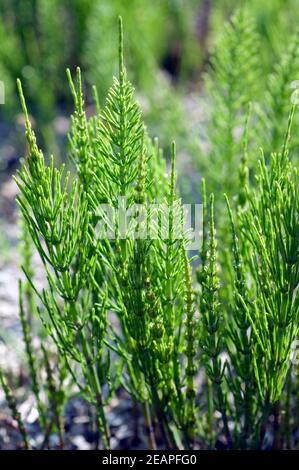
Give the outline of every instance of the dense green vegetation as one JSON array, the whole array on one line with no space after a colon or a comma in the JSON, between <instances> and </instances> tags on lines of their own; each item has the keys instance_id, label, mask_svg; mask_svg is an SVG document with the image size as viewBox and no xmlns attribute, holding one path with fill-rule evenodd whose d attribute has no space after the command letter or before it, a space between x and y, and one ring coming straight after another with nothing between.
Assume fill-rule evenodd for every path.
<instances>
[{"instance_id":1,"label":"dense green vegetation","mask_svg":"<svg viewBox=\"0 0 299 470\"><path fill-rule=\"evenodd\" d=\"M269 27L280 12L281 2L247 2L243 8L235 9L239 2L222 2L210 12L213 46L207 63L207 51L196 55L196 40L191 33L192 15L177 3L132 1L128 10L122 2L87 2L50 2L38 0L28 18L33 26L19 25L23 44L34 44L27 31L43 35L38 18L53 18L49 8L60 8L79 22L78 52L87 80L97 86L84 91L80 67L75 75L67 68L66 80L55 80L66 65L74 65L76 45L57 25L60 34L54 35L52 23L39 46L54 49L45 60L31 62L31 75L24 93L20 79L17 84L25 119L27 150L15 179L20 191L17 200L21 221L21 257L25 279L20 284L20 316L30 384L37 404L40 426L46 443L52 433L58 433L61 448L64 442L63 412L74 387L96 410L101 447L110 448L109 404L121 386L142 410L150 448L157 448L157 435L161 435L163 448L218 448L220 442L228 449L296 448L298 444L298 372L293 350L298 337L299 315L298 145L297 141L298 119L293 81L298 77L298 35L287 11L277 23L277 35ZM179 110L175 124L180 139L165 146L170 133L160 108L154 119L156 79L174 34L180 35L182 60L175 74L180 85L167 84L166 103L181 107L179 88L203 67L203 99L206 103L204 123L198 123L199 146L188 116ZM202 243L196 255L191 258L180 189L183 184L177 171L181 145L189 151L202 182L196 181L202 204ZM43 131L50 128L59 100L73 105L67 151L64 147L49 159ZM0 372L1 385L26 447L31 445L5 372ZM37 287L33 262L34 254L38 254L45 276L44 289ZM131 215L126 232L116 215L121 203ZM128 29L123 42L122 19L119 23L118 51L116 36L116 12L123 14ZM150 112L142 114L138 98L141 92L148 97ZM34 129L27 110L36 109L42 131ZM4 70L13 83L20 64ZM43 349L35 352L32 337L42 337ZM233 14L219 34L219 22L233 10ZM15 22L10 2L2 13ZM161 121L161 144L151 136L153 128L159 133ZM170 154L169 174L161 146ZM11 48L16 35L6 34L7 46ZM163 21L172 14L171 28L163 28ZM65 41L69 55L61 55L61 41ZM166 234L158 222L167 216ZM47 86L49 74L53 73L52 89ZM287 44L280 39L285 33L289 39ZM93 99L92 112L85 105ZM123 61L128 56L128 73ZM147 116L150 120L149 130L145 125ZM30 49L27 58L35 59ZM108 39L102 46L101 35ZM150 227L155 236L147 236Z\"/></svg>"}]
</instances>

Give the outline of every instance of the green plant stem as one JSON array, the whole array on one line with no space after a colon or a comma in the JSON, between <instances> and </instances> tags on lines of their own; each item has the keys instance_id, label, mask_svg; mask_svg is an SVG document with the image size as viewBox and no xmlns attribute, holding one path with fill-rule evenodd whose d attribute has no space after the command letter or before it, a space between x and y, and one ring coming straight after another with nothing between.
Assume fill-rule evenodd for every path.
<instances>
[{"instance_id":1,"label":"green plant stem","mask_svg":"<svg viewBox=\"0 0 299 470\"><path fill-rule=\"evenodd\" d=\"M269 400L266 400L264 404L263 409L262 415L259 424L256 428L257 435L257 439L255 448L259 450L261 450L263 445L264 439L266 433L267 423L271 412L274 406L270 404Z\"/></svg>"},{"instance_id":2,"label":"green plant stem","mask_svg":"<svg viewBox=\"0 0 299 470\"><path fill-rule=\"evenodd\" d=\"M47 447L49 450L49 439L53 428L55 424L55 416L52 416L51 420L46 424L46 427L44 433L44 437L43 441L41 445L41 450L43 450Z\"/></svg>"},{"instance_id":3,"label":"green plant stem","mask_svg":"<svg viewBox=\"0 0 299 470\"><path fill-rule=\"evenodd\" d=\"M219 410L221 414L223 423L224 431L227 441L229 448L233 448L233 443L230 430L229 431L228 419L224 394L220 382L215 382L214 380L214 385L216 390L216 394L218 405ZM213 359L214 366L214 370L217 370L218 364L216 359Z\"/></svg>"},{"instance_id":4,"label":"green plant stem","mask_svg":"<svg viewBox=\"0 0 299 470\"><path fill-rule=\"evenodd\" d=\"M37 367L33 351L32 345L32 341L30 332L25 313L23 302L23 293L22 284L19 280L19 311L22 330L29 370L32 389L37 404L37 408L39 413L39 417L42 429L45 430L46 428L46 418L43 405L40 399L40 390L39 383L37 375Z\"/></svg>"},{"instance_id":5,"label":"green plant stem","mask_svg":"<svg viewBox=\"0 0 299 470\"><path fill-rule=\"evenodd\" d=\"M274 435L273 448L274 450L278 450L281 449L281 404L279 400L275 405L274 408L273 413L274 417L273 424L273 431Z\"/></svg>"},{"instance_id":6,"label":"green plant stem","mask_svg":"<svg viewBox=\"0 0 299 470\"><path fill-rule=\"evenodd\" d=\"M154 429L152 420L150 406L147 400L144 404L144 409L145 425L148 439L149 449L152 450L156 450L157 448L155 437Z\"/></svg>"},{"instance_id":7,"label":"green plant stem","mask_svg":"<svg viewBox=\"0 0 299 470\"><path fill-rule=\"evenodd\" d=\"M58 402L57 397L57 393L54 381L48 354L43 344L42 347L47 375L48 389L49 389L51 408L53 412L55 418L56 426L59 438L60 448L63 449L64 447L64 423L63 418L61 414L60 404Z\"/></svg>"},{"instance_id":8,"label":"green plant stem","mask_svg":"<svg viewBox=\"0 0 299 470\"><path fill-rule=\"evenodd\" d=\"M292 382L292 367L290 367L287 378L286 394L285 405L284 426L284 438L286 449L289 450L291 449L291 404Z\"/></svg>"},{"instance_id":9,"label":"green plant stem","mask_svg":"<svg viewBox=\"0 0 299 470\"><path fill-rule=\"evenodd\" d=\"M3 373L0 368L0 382L1 386L3 389L7 403L11 411L13 418L16 422L20 433L22 437L25 449L28 450L30 449L30 446L26 430L20 414L17 408L17 404L15 399L8 385L5 377Z\"/></svg>"},{"instance_id":10,"label":"green plant stem","mask_svg":"<svg viewBox=\"0 0 299 470\"><path fill-rule=\"evenodd\" d=\"M213 390L211 382L211 381L208 376L207 379L207 383L206 381L207 389L207 409L208 407L207 416L207 422L208 444L208 448L213 450L214 446L214 438L215 440L214 431L214 411L213 394Z\"/></svg>"},{"instance_id":11,"label":"green plant stem","mask_svg":"<svg viewBox=\"0 0 299 470\"><path fill-rule=\"evenodd\" d=\"M186 309L186 351L187 361L186 374L187 378L186 382L187 386L186 391L186 430L188 445L191 449L194 447L194 443L196 431L196 398L195 379L196 369L194 363L195 363L196 347L196 338L195 333L197 329L194 318L195 317L194 300L194 294L192 284L191 272L188 258L185 249L183 248L184 255L185 275L186 291L185 295Z\"/></svg>"},{"instance_id":12,"label":"green plant stem","mask_svg":"<svg viewBox=\"0 0 299 470\"><path fill-rule=\"evenodd\" d=\"M81 329L79 334L83 352L86 361L87 373L89 379L91 390L93 390L95 395L96 407L98 419L99 429L104 449L110 449L110 434L108 425L105 414L101 387L96 368L92 358L88 342L85 335L83 330Z\"/></svg>"},{"instance_id":13,"label":"green plant stem","mask_svg":"<svg viewBox=\"0 0 299 470\"><path fill-rule=\"evenodd\" d=\"M175 449L177 449L176 443L171 430L169 427L169 422L168 424L167 418L164 413L161 405L161 401L156 388L154 384L151 388L151 392L153 400L154 408L160 428L168 450Z\"/></svg>"}]
</instances>

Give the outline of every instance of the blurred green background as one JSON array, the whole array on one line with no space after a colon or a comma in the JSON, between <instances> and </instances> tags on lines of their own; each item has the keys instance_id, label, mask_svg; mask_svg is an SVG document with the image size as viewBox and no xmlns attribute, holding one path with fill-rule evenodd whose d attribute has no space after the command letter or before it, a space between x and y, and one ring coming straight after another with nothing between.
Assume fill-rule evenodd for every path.
<instances>
[{"instance_id":1,"label":"blurred green background","mask_svg":"<svg viewBox=\"0 0 299 470\"><path fill-rule=\"evenodd\" d=\"M66 139L69 124L68 117L72 110L72 101L65 73L66 66L74 70L77 65L82 67L88 106L92 101L91 86L96 84L102 105L113 74L117 69L117 17L122 14L125 31L125 57L129 76L134 84L151 136L158 135L162 146L168 151L171 140L176 139L184 172L190 176L187 186L192 184L194 162L200 161L199 139L201 134L200 129L206 118L201 101L205 97L204 76L209 69L211 49L223 31L224 23L237 8L247 8L255 23L260 40L261 81L273 70L280 54L286 47L298 23L298 8L295 0L150 0L0 0L0 79L5 85L5 105L0 105L0 180L14 170L23 151L22 120L16 86L16 77L21 78L32 118L38 130L39 143L50 153L54 153L57 158L64 159L67 154ZM195 168L201 170L196 163Z\"/></svg>"}]
</instances>

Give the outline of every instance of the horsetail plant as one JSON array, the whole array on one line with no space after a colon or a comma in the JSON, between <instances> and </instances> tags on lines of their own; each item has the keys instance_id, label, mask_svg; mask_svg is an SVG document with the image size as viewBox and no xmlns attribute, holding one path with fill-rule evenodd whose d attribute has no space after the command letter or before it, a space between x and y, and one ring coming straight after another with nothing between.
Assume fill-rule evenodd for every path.
<instances>
[{"instance_id":1,"label":"horsetail plant","mask_svg":"<svg viewBox=\"0 0 299 470\"><path fill-rule=\"evenodd\" d=\"M27 366L29 371L30 387L34 395L39 415L38 420L44 437L42 448L49 445L49 439L52 432L57 431L59 438L59 447L64 448L64 429L63 414L66 401L69 397L69 390L72 383L68 377L66 365L64 360L57 350L56 346L51 344L46 336L43 324L39 321L38 316L35 293L32 286L35 274L33 267L33 247L29 232L21 218L20 229L20 250L21 266L26 275L31 280L19 281L19 313L25 349ZM42 354L38 354L38 348L32 342L38 338L41 343L41 350ZM43 372L46 376L46 380L41 379Z\"/></svg>"},{"instance_id":2,"label":"horsetail plant","mask_svg":"<svg viewBox=\"0 0 299 470\"><path fill-rule=\"evenodd\" d=\"M172 153L172 168L170 182L164 185L169 188L165 193L166 200L159 217L169 214L169 227L164 241L159 234L156 240L140 239L132 240L122 234L121 227L115 226L115 239L100 242L98 248L105 260L98 259L101 266L95 276L98 280L108 276L108 284L110 308L119 316L123 337L115 336L115 348L121 356L125 357L130 380L124 385L136 399L145 403L145 411L151 406L165 428L165 435L169 441L173 440L173 434L165 420L165 410L171 411L171 399L180 400L180 423L184 422L184 415L181 410L182 401L179 357L181 337L176 335L184 314L182 305L184 257L177 254L178 247L174 235L174 213L181 210L175 200L175 148L173 144ZM127 210L145 203L162 202L164 188L158 186L157 174L163 175L163 160L159 162L160 153L156 143L151 143L142 122L139 107L133 100L133 88L127 79L123 61L122 38L122 25L120 21L119 76L108 93L106 105L100 114L94 118L92 125L96 132L96 140L90 133L89 140L91 158L89 163L92 167L92 176L88 191L90 206L95 218L100 204L104 202L116 208L121 198ZM71 85L77 106L83 103L77 97L82 94L80 71L78 73L78 87L77 92L70 78ZM180 315L175 314L177 298L181 304ZM138 222L137 233L144 230L146 224ZM80 131L73 127L72 143ZM80 169L83 164L77 151L77 163ZM76 117L81 112L76 111ZM192 372L190 365L188 373ZM79 149L76 145L71 148Z\"/></svg>"},{"instance_id":3,"label":"horsetail plant","mask_svg":"<svg viewBox=\"0 0 299 470\"><path fill-rule=\"evenodd\" d=\"M95 269L95 256L88 257L91 247L88 225L89 217L87 199L78 182L73 181L70 197L67 190L70 174L64 175L64 167L59 171L54 168L53 157L47 166L42 152L38 149L35 136L30 124L20 82L18 82L19 89L26 120L26 134L29 147L27 161L19 171L17 182L22 192L18 202L34 243L39 253L47 274L49 288L40 293L33 287L46 311L38 310L48 331L67 363L71 374L75 379L70 360L74 360L81 365L83 375L86 381L83 391L97 408L100 430L104 446L109 447L109 433L104 412L104 401L101 380L106 380L109 362L102 363L97 354L97 350L101 348L103 330L100 326L102 321L97 317L98 307L90 306L90 286L83 292L87 279ZM50 316L48 322L44 317L46 312ZM101 379L97 369L101 370Z\"/></svg>"},{"instance_id":4,"label":"horsetail plant","mask_svg":"<svg viewBox=\"0 0 299 470\"><path fill-rule=\"evenodd\" d=\"M269 168L267 169L263 155L259 163L259 171L257 176L258 188L248 195L249 209L241 214L242 237L249 242L249 252L245 255L253 277L257 296L256 301L250 308L244 296L240 294L240 299L247 313L256 342L254 361L255 375L260 396L266 403L273 404L279 399L283 389L290 364L290 353L292 342L296 340L298 332L298 240L298 169L289 161L288 152L291 126L295 110L293 106L290 114L287 132L281 152L272 154Z\"/></svg>"},{"instance_id":5,"label":"horsetail plant","mask_svg":"<svg viewBox=\"0 0 299 470\"><path fill-rule=\"evenodd\" d=\"M238 445L242 448L247 448L247 441L250 437L252 429L252 421L256 411L255 405L256 385L254 378L253 365L253 358L252 354L254 347L253 337L246 308L244 308L244 302L248 303L249 294L242 262L236 229L231 209L227 198L226 198L232 234L233 270L234 274L233 285L233 296L227 329L228 337L227 346L230 357L229 372L228 379L230 383L230 388L233 392L236 417L235 422L240 424L242 430L235 428L235 441L241 440Z\"/></svg>"},{"instance_id":6,"label":"horsetail plant","mask_svg":"<svg viewBox=\"0 0 299 470\"><path fill-rule=\"evenodd\" d=\"M63 411L66 400L68 398L67 389L67 384L66 369L63 362L53 353L51 345L45 338L41 328L42 325L36 320L37 310L35 300L35 293L31 285L34 274L32 263L32 244L25 224L21 220L20 227L20 255L22 268L30 278L30 282L19 280L19 316L21 329L24 343L25 365L28 369L29 381L29 390L34 395L38 417L37 419L43 438L41 449L49 446L49 438L53 431L58 431L60 444L60 448L64 447ZM17 399L14 395L7 382L4 372L1 370L1 383L8 405L17 424L23 439L23 445L25 449L31 448L29 443L30 437L26 429L25 420L23 420L17 408ZM41 344L42 356L39 355L35 343L38 336L40 341L45 341ZM53 375L51 362L55 360L56 371ZM46 380L41 379L44 371L47 375Z\"/></svg>"},{"instance_id":7,"label":"horsetail plant","mask_svg":"<svg viewBox=\"0 0 299 470\"><path fill-rule=\"evenodd\" d=\"M28 437L24 423L18 409L15 397L12 391L7 382L4 372L0 368L0 385L4 392L5 397L13 418L16 422L21 436L23 441L24 448L27 450L30 449L30 445Z\"/></svg>"},{"instance_id":8,"label":"horsetail plant","mask_svg":"<svg viewBox=\"0 0 299 470\"><path fill-rule=\"evenodd\" d=\"M257 176L257 188L250 189L246 164L246 134L244 138L244 153L241 175L245 183L234 221L233 212L226 196L232 237L232 267L227 271L232 273L231 279L217 275L215 235L213 225L213 196L210 202L211 207L208 221L205 185L203 180L203 243L200 255L201 263L197 273L201 289L199 300L202 327L200 334L206 372L213 385L215 407L221 414L227 443L235 448L249 448L262 447L269 416L273 413L275 418L287 379L290 380L291 348L298 335L298 176L298 169L290 162L288 154L292 122L295 110L293 105L289 118L288 126L280 152L272 155L269 168L262 155ZM224 300L217 296L221 280L230 283L226 287L231 294ZM227 358L222 368L220 358L225 352ZM231 432L228 423L233 427Z\"/></svg>"},{"instance_id":9,"label":"horsetail plant","mask_svg":"<svg viewBox=\"0 0 299 470\"><path fill-rule=\"evenodd\" d=\"M205 137L208 143L208 160L204 151L199 163L199 168L205 176L212 191L216 194L227 193L230 197L236 194L238 186L238 173L234 170L239 164L242 153L242 141L239 129L243 127L243 120L249 103L257 99L257 83L259 83L259 67L258 54L256 53L258 40L253 20L244 8L239 8L225 27L211 56L211 68L206 77L207 91L211 106L207 113L209 119ZM222 204L222 198L216 201L216 206Z\"/></svg>"},{"instance_id":10,"label":"horsetail plant","mask_svg":"<svg viewBox=\"0 0 299 470\"><path fill-rule=\"evenodd\" d=\"M133 100L133 89L127 79L123 62L122 25L120 20L119 74L108 94L106 106L89 123L84 112L81 75L77 70L77 90L68 71L75 107L70 138L72 156L78 171L78 179L72 183L70 195L68 189L70 174L54 168L53 158L46 164L31 127L20 83L18 83L25 117L29 154L18 175L17 182L21 191L18 203L45 268L49 287L40 294L32 284L41 304L39 313L48 332L63 355L72 374L72 360L80 364L84 380L83 385L73 378L84 394L97 405L100 429L104 446L109 447L109 432L105 416L102 385L110 383L109 360L110 352L105 353L107 343L110 350L118 353L128 373L124 385L133 396L144 404L147 420L159 419L169 445L179 445L180 437L169 424L169 417L177 426L188 446L193 446L196 432L195 393L193 382L196 371L193 359L196 353L194 323L195 306L188 258L185 253L185 239L177 239L175 227L175 213L182 219L182 209L175 190L175 147L172 148L172 165L170 181L157 193L156 172L162 174L164 163L159 160L160 153L156 143L151 143L142 122L139 107ZM97 239L97 223L102 214L100 204L109 203L116 208L120 198L124 199L126 210L148 202L160 201L165 197L165 204L158 212L158 220L169 214L168 232L162 236L158 221L158 237L154 240L138 238L134 241L124 234L116 223L114 239ZM118 316L122 333L122 339L114 330L109 334L110 327L106 315L108 309ZM186 396L189 402L185 410L184 402L182 366L186 371ZM137 211L137 232L144 228ZM187 339L187 347L183 348L183 338ZM186 315L186 334L183 321ZM184 291L184 278L187 287Z\"/></svg>"},{"instance_id":11,"label":"horsetail plant","mask_svg":"<svg viewBox=\"0 0 299 470\"><path fill-rule=\"evenodd\" d=\"M295 108L290 113L288 126L281 152L273 154L268 168L262 155L257 176L257 189L250 191L247 186L247 206L237 214L238 236L231 209L227 199L232 230L233 271L234 275L233 300L230 310L226 313L228 322L226 347L229 355L228 368L229 387L234 397L235 427L234 445L242 448L262 446L267 422L270 414L275 411L284 389L291 363L291 348L298 334L298 171L289 160L288 153L291 126Z\"/></svg>"},{"instance_id":12,"label":"horsetail plant","mask_svg":"<svg viewBox=\"0 0 299 470\"><path fill-rule=\"evenodd\" d=\"M62 376L68 373L85 399L96 407L101 444L106 449L111 446L107 406L120 384L142 408L150 446L153 450L159 446L157 435L162 434L164 447L193 449L200 445L215 448L219 436L224 436L228 448L250 448L263 445L265 428L290 376L290 351L298 332L298 169L290 162L288 153L294 108L289 119L289 124L281 151L272 155L269 168L264 159L260 159L256 188L252 182L248 168L248 133L251 110L250 100L254 87L252 75L246 76L253 36L251 25L240 12L232 21L232 30L227 31L223 46L230 45L230 60L249 45L240 73L249 87L243 97L237 75L231 75L221 56L214 57L215 73L223 79L215 93L215 103L220 103L225 115L214 114L215 132L212 137L213 151L219 156L220 141L228 161L220 182L212 181L212 189L228 189L225 233L231 235L230 243L224 247L232 252L225 258L220 254L215 225L218 216L213 194L207 199L204 179L202 183L203 213L203 235L197 278L200 288L197 294L193 281L193 258L188 257L188 232L184 227L185 215L176 184L176 147L172 143L170 175L165 172L165 162L158 144L149 137L124 66L122 21L119 19L119 70L108 93L105 105L101 105L94 89L96 115L86 117L81 72L77 69L76 80L67 72L75 107L69 137L70 155L75 167L75 175L55 166L53 157L47 162L38 144L29 119L20 81L18 85L25 117L28 154L16 177L20 192L17 200L28 232L46 273L46 282L42 292L36 287L29 264L24 270L27 277L26 290L21 285L21 294L27 294L26 307L32 306L31 294L36 297L36 310L45 330L55 345L62 364ZM54 427L62 431L59 417L62 413L47 347L43 347L44 362L48 383L48 395L53 408ZM21 295L21 317L32 382L40 411L36 366ZM207 393L209 436L201 435L203 391ZM234 133L241 115L246 115L242 154L241 141L234 142ZM236 161L241 164L231 185L229 178ZM202 385L199 373L202 367L205 372ZM228 242L221 231L221 242ZM222 296L224 288L228 295Z\"/></svg>"},{"instance_id":13,"label":"horsetail plant","mask_svg":"<svg viewBox=\"0 0 299 470\"><path fill-rule=\"evenodd\" d=\"M231 438L228 424L227 407L227 399L223 384L226 365L222 362L221 355L224 347L222 317L219 299L219 279L217 271L216 232L214 220L214 198L213 193L210 197L210 201L209 218L208 212L205 183L205 180L202 181L203 204L203 241L201 253L201 260L202 262L198 278L201 288L200 311L201 315L202 329L200 341L205 358L206 372L213 385L214 399L217 408L220 412L222 417L225 434L229 444L231 443Z\"/></svg>"},{"instance_id":14,"label":"horsetail plant","mask_svg":"<svg viewBox=\"0 0 299 470\"><path fill-rule=\"evenodd\" d=\"M19 281L19 306L20 318L25 348L29 371L31 386L36 402L39 415L39 419L41 424L42 429L45 429L46 423L45 410L40 398L40 389L37 371L37 367L36 360L33 350L32 343L32 339L28 321L25 313L23 299L23 288L22 283L23 282Z\"/></svg>"}]
</instances>

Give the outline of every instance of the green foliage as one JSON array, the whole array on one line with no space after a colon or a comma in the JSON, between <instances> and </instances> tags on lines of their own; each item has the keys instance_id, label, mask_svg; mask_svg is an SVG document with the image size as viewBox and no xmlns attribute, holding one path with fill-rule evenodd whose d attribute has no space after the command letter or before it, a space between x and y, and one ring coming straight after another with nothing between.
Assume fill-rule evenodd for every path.
<instances>
[{"instance_id":1,"label":"green foliage","mask_svg":"<svg viewBox=\"0 0 299 470\"><path fill-rule=\"evenodd\" d=\"M222 193L227 193L233 210L244 206L246 202L246 184L254 184L254 174L257 164L257 155L261 146L264 150L266 165L270 160L271 152L280 152L283 144L291 103L297 97L298 51L298 33L293 36L289 33L289 44L277 52L275 65L269 74L264 65L261 54L263 37L258 31L258 25L253 6L249 1L245 7L237 9L217 39L214 51L211 57L210 66L205 80L208 121L201 130L202 138L202 149L197 163L199 171L207 180L208 187L216 196L216 224L221 242L219 255L222 268L222 282L220 293L222 299L231 297L231 292L227 289L230 265L227 261L231 256L228 251L229 233ZM293 117L293 137L289 149L292 160L296 160L298 116Z\"/></svg>"},{"instance_id":2,"label":"green foliage","mask_svg":"<svg viewBox=\"0 0 299 470\"><path fill-rule=\"evenodd\" d=\"M294 107L290 114L288 127L282 152L272 154L269 169L267 168L263 159L260 161L257 182L257 190L249 194L249 210L241 214L241 223L244 240L248 239L250 253L246 253L246 260L251 270L255 285L256 303L251 303L241 292L240 299L246 311L256 343L254 362L255 373L259 391L263 399L272 403L278 400L283 388L289 366L289 360L291 344L297 338L298 330L298 219L298 169L291 164L288 157L288 148L289 134L294 112ZM262 372L269 371L269 376Z\"/></svg>"},{"instance_id":3,"label":"green foliage","mask_svg":"<svg viewBox=\"0 0 299 470\"><path fill-rule=\"evenodd\" d=\"M67 70L74 107L69 138L69 154L74 166L74 175L52 158L48 164L31 126L20 80L18 84L26 125L27 153L16 178L20 193L17 200L24 222L23 242L26 283L20 289L20 314L30 379L43 428L47 429L49 413L40 398L41 387L47 389L47 404L51 405L50 430L63 431L61 419L66 398L60 392L68 375L82 396L96 409L102 448L111 446L108 413L108 406L118 387L122 386L143 411L150 449L157 448L156 436L161 435L164 448L216 448L220 440L230 449L265 448L265 433L281 406L288 431L281 445L295 446L290 408L295 387L291 353L298 334L299 296L298 169L290 158L292 125L295 121L295 105L287 117L287 82L293 75L293 59L297 53L297 41L269 81L265 106L260 106L265 84L259 86L260 66L256 50L257 36L253 23L244 10L239 10L226 28L211 61L211 72L207 79L211 108L208 132L207 164L202 166L213 192L208 197L204 178L202 182L203 237L196 283L193 278L193 258L188 257L188 232L184 227L185 217L176 179L176 145L171 145L171 168L168 176L159 143L150 139L124 65L122 19L119 20L118 72L103 104L94 87L95 115L89 116L86 111L81 73L78 67L75 81ZM41 385L25 305L35 315L54 350L55 363L61 372L57 378L53 372L48 344L44 342L42 364L47 376L46 383ZM31 263L32 247L39 255L46 277L44 289L37 288ZM17 420L16 404L5 381L0 379L10 407ZM255 169L256 150L263 140L266 152ZM129 216L126 228L119 214L123 209ZM227 211L220 213L226 200ZM277 439L274 431L273 448Z\"/></svg>"},{"instance_id":4,"label":"green foliage","mask_svg":"<svg viewBox=\"0 0 299 470\"><path fill-rule=\"evenodd\" d=\"M2 370L0 368L0 385L4 392L6 400L13 417L14 418L16 422L24 443L24 447L27 451L30 447L27 435L24 424L22 420L21 416L17 408L17 404L14 396L13 393L8 384L5 376Z\"/></svg>"},{"instance_id":5,"label":"green foliage","mask_svg":"<svg viewBox=\"0 0 299 470\"><path fill-rule=\"evenodd\" d=\"M175 192L175 147L173 146L172 169L169 183L164 173L164 165L157 145L150 142L142 122L139 108L133 99L133 89L127 79L122 56L122 29L120 25L119 75L109 92L102 112L88 120L84 112L80 71L77 75L77 90L69 76L75 107L70 138L72 156L77 168L79 180L75 179L69 188L69 174L54 168L53 158L47 166L31 127L20 83L18 83L25 117L28 155L18 174L17 182L21 192L18 203L34 244L42 261L47 275L48 287L41 293L34 287L31 275L27 274L28 281L38 297L41 306L38 310L42 322L64 358L71 374L73 361L79 363L82 381L73 377L84 396L97 407L101 436L104 447L109 447L109 433L104 408L116 388L122 364L124 368L123 384L132 395L151 409L155 416L159 417L167 440L172 443L177 440L169 426L167 415L177 422L187 446L193 446L196 430L196 412L194 381L196 370L193 361L196 350L194 314L195 308L189 261L185 253L185 240L178 237L174 223L182 218L180 202ZM164 236L158 228L158 238L154 240L124 237L118 224L114 239L97 237L97 221L102 216L100 203L105 202L116 208L120 197L125 198L126 210L146 202L164 201L159 217L170 214L168 230ZM107 335L111 327L107 311L113 312L118 316L122 334L113 331L107 346ZM137 223L137 232L143 231L145 221L133 218ZM111 363L110 354L119 354L120 361ZM102 390L104 386L109 388L108 396L103 397ZM186 408L183 404L185 392L189 401ZM28 352L29 336L24 334ZM36 375L30 360L31 375ZM162 175L162 181L157 181L158 175Z\"/></svg>"},{"instance_id":6,"label":"green foliage","mask_svg":"<svg viewBox=\"0 0 299 470\"><path fill-rule=\"evenodd\" d=\"M266 85L265 106L261 105L264 115L261 116L262 126L262 134L261 139L263 143L266 159L269 159L270 153L274 151L278 152L283 141L285 130L287 126L291 99L297 91L297 84L296 80L298 75L299 67L299 34L298 32L291 38L289 46L278 56L278 61L273 72L269 75ZM295 137L298 124L298 119L295 115L293 132ZM298 147L298 142L296 137L292 143L292 147Z\"/></svg>"},{"instance_id":7,"label":"green foliage","mask_svg":"<svg viewBox=\"0 0 299 470\"><path fill-rule=\"evenodd\" d=\"M206 136L208 148L202 155L199 163L200 169L208 179L211 190L218 194L225 192L229 195L236 194L238 186L238 174L237 169L239 165L242 151L242 128L248 105L255 97L259 80L259 63L256 51L258 39L254 29L254 24L241 8L232 18L230 23L226 24L224 31L211 58L211 69L206 79L206 83L210 110Z\"/></svg>"},{"instance_id":8,"label":"green foliage","mask_svg":"<svg viewBox=\"0 0 299 470\"><path fill-rule=\"evenodd\" d=\"M86 194L76 180L72 183L70 196L68 192L69 173L64 174L64 168L58 171L53 167L53 159L48 167L45 163L43 155L37 146L36 139L29 121L20 83L19 87L26 119L26 133L29 147L28 166L23 165L19 174L18 184L22 193L18 202L34 243L39 252L47 274L49 289L39 294L32 283L32 279L28 279L50 318L45 318L45 313L39 309L42 321L64 359L74 380L78 382L69 363L70 359L79 363L86 381L83 387L78 383L82 391L97 408L100 431L102 432L104 445L108 447L109 437L103 407L102 387L108 380L106 373L110 358L100 355L103 347L103 335L106 330L105 312L106 308L104 298L101 306L91 305L92 281L85 289L87 281L94 272L96 264L95 255L89 256L93 246L88 227L89 219L88 205ZM105 315L102 319L98 317L99 312ZM34 195L29 189L35 188Z\"/></svg>"},{"instance_id":9,"label":"green foliage","mask_svg":"<svg viewBox=\"0 0 299 470\"><path fill-rule=\"evenodd\" d=\"M161 141L165 147L178 131L183 114L180 96L176 96L170 78L161 69L168 56L176 64L172 72L178 77L188 77L200 64L200 49L196 37L196 28L194 12L198 7L194 0L188 0L188 8L178 0L167 2L136 0L131 1L107 0L103 1L79 0L18 0L11 2L4 0L0 6L0 38L1 42L0 61L0 78L5 82L7 98L3 115L12 117L16 113L14 83L17 77L21 78L32 114L41 124L39 132L47 151L57 151L56 147L62 138L63 130L51 125L57 114L63 115L70 104L70 96L67 92L64 70L78 64L86 69L88 81L88 92L90 83L96 84L101 100L106 95L111 79L117 68L117 54L113 45L116 32L116 18L121 14L125 17L128 33L126 39L129 61L129 75L134 81L140 93L140 100L148 116L148 123L153 129L157 129L161 108L170 107L168 119L165 118L164 130L160 130Z\"/></svg>"},{"instance_id":10,"label":"green foliage","mask_svg":"<svg viewBox=\"0 0 299 470\"><path fill-rule=\"evenodd\" d=\"M6 26L0 21L0 40L1 44L0 67L0 79L3 83L5 88L4 90L5 94L5 109L2 102L0 108L1 114L5 112L6 119L7 118L11 117L12 113L16 108L16 102L14 94L13 72L17 70L17 69L20 64L20 56L14 36L8 31ZM12 59L14 56L14 60Z\"/></svg>"},{"instance_id":11,"label":"green foliage","mask_svg":"<svg viewBox=\"0 0 299 470\"><path fill-rule=\"evenodd\" d=\"M96 84L102 96L106 94L110 84L111 76L116 74L117 66L117 53L114 46L114 39L116 35L116 22L118 15L122 16L126 25L127 32L125 42L128 57L127 64L130 78L143 93L150 98L150 93L158 86L162 85L159 80L159 66L168 54L177 54L178 63L174 72L180 75L194 69L198 64L198 59L200 55L200 50L196 43L196 27L194 14L197 10L197 3L192 0L183 3L179 0L168 2L136 0L125 1L117 0L106 2L98 1L94 2L92 12L89 18L88 25L86 49L86 62L89 72L90 82ZM105 48L102 41L103 36L105 40Z\"/></svg>"},{"instance_id":12,"label":"green foliage","mask_svg":"<svg viewBox=\"0 0 299 470\"><path fill-rule=\"evenodd\" d=\"M44 436L43 446L49 446L49 438L52 432L57 431L59 438L59 444L60 448L64 447L63 413L65 404L68 398L72 383L69 379L65 362L59 353L49 341L42 324L37 321L37 308L35 294L31 284L35 276L32 260L32 241L29 233L24 223L21 223L21 235L20 252L23 272L25 272L30 281L23 282L19 281L19 312L27 362L27 366L29 370L30 386L34 395L39 415L39 423ZM38 351L33 345L33 336L41 342L41 351ZM44 372L46 380L41 379Z\"/></svg>"},{"instance_id":13,"label":"green foliage","mask_svg":"<svg viewBox=\"0 0 299 470\"><path fill-rule=\"evenodd\" d=\"M117 34L117 18L119 14L123 16L127 31L134 31L134 34L127 34L125 46L131 61L127 63L133 82L141 86L142 90L152 86L154 79L155 70L157 70L159 60L163 55L167 46L167 31L163 26L167 9L163 2L153 1L154 4L139 0L127 1L113 0L109 2L96 1L93 5L93 9L88 22L87 50L86 59L90 75L90 81L97 85L101 96L105 96L111 83L111 76L116 75L117 69L117 51L114 44L114 39ZM158 34L152 34L153 27L162 33L162 37ZM102 42L103 36L107 47L103 47Z\"/></svg>"}]
</instances>

